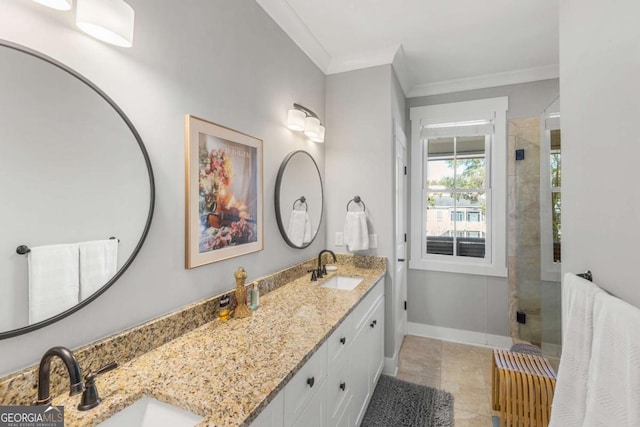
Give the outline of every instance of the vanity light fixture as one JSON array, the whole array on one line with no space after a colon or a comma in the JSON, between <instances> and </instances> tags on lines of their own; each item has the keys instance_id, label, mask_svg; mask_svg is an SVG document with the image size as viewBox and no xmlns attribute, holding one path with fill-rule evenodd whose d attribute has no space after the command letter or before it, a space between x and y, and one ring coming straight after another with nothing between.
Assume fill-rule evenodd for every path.
<instances>
[{"instance_id":1,"label":"vanity light fixture","mask_svg":"<svg viewBox=\"0 0 640 427\"><path fill-rule=\"evenodd\" d=\"M76 23L79 28L90 35L102 41L121 47L131 47L133 42L134 20L134 11L132 7L123 0L77 0Z\"/></svg>"},{"instance_id":2,"label":"vanity light fixture","mask_svg":"<svg viewBox=\"0 0 640 427\"><path fill-rule=\"evenodd\" d=\"M72 0L33 0L36 2L45 6L58 10L64 10L62 11L70 10L72 7Z\"/></svg>"},{"instance_id":3,"label":"vanity light fixture","mask_svg":"<svg viewBox=\"0 0 640 427\"><path fill-rule=\"evenodd\" d=\"M325 129L321 124L319 119L315 113L309 109L299 104L294 103L293 108L288 110L288 114L287 127L292 130L297 131L304 131L304 133L311 141L318 143L324 143Z\"/></svg>"}]
</instances>

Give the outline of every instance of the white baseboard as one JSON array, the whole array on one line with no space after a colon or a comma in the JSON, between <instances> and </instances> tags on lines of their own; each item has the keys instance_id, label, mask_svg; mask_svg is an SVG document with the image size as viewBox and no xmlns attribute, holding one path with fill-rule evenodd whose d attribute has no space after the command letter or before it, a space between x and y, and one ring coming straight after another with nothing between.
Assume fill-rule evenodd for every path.
<instances>
[{"instance_id":1,"label":"white baseboard","mask_svg":"<svg viewBox=\"0 0 640 427\"><path fill-rule=\"evenodd\" d=\"M395 377L397 376L398 368L398 359L397 354L390 358L385 356L383 370L383 374L390 376Z\"/></svg>"},{"instance_id":2,"label":"white baseboard","mask_svg":"<svg viewBox=\"0 0 640 427\"><path fill-rule=\"evenodd\" d=\"M477 332L437 326L408 322L408 334L413 335L430 338L440 339L441 340L481 346L495 347L500 348L509 349L513 343L510 337Z\"/></svg>"}]
</instances>

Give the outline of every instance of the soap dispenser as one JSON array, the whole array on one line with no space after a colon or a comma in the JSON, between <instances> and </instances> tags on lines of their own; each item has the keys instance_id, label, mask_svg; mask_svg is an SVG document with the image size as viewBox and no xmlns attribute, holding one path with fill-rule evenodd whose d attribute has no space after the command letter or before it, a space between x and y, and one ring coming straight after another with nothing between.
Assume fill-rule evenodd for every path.
<instances>
[{"instance_id":1,"label":"soap dispenser","mask_svg":"<svg viewBox=\"0 0 640 427\"><path fill-rule=\"evenodd\" d=\"M250 291L250 304L249 308L252 310L256 310L258 309L260 304L259 302L260 294L257 282L253 282L252 287Z\"/></svg>"}]
</instances>

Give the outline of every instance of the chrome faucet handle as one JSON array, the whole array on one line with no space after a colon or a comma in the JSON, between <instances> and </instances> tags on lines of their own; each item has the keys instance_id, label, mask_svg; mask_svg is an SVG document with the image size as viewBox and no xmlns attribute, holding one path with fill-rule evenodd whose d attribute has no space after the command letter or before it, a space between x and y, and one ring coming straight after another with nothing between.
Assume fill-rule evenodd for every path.
<instances>
[{"instance_id":1,"label":"chrome faucet handle","mask_svg":"<svg viewBox=\"0 0 640 427\"><path fill-rule=\"evenodd\" d=\"M118 367L117 362L113 362L100 368L97 371L89 373L85 378L85 387L80 404L78 404L78 410L85 411L93 408L99 405L101 402L95 382L96 377Z\"/></svg>"}]
</instances>

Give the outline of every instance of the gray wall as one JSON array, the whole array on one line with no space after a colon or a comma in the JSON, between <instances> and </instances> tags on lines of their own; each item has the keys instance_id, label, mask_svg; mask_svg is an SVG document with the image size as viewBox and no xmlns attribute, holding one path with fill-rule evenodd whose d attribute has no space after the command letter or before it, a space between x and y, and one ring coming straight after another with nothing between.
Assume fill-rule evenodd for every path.
<instances>
[{"instance_id":1,"label":"gray wall","mask_svg":"<svg viewBox=\"0 0 640 427\"><path fill-rule=\"evenodd\" d=\"M336 252L347 253L346 246L335 246L335 233L343 231L347 203L358 194L366 204L370 234L377 234L378 248L358 253L387 257L391 259L394 253L393 241L394 227L394 207L392 195L393 177L392 102L392 69L389 64L365 69L330 75L326 79L326 109L327 113L326 160L327 167L326 190L328 197L326 207L327 246ZM389 357L393 354L394 344L392 334L385 333L385 355ZM385 278L385 293L387 298L392 294L393 284L389 271ZM388 311L389 307L387 300L386 323L393 317ZM357 209L352 203L351 209ZM389 331L389 324L384 328Z\"/></svg>"},{"instance_id":2,"label":"gray wall","mask_svg":"<svg viewBox=\"0 0 640 427\"><path fill-rule=\"evenodd\" d=\"M560 3L560 64L563 155L563 219L562 232L562 271L576 273L589 269L594 273L594 282L633 305L640 307L640 294L637 271L640 205L634 190L640 147L638 143L638 119L640 112L638 81L640 74L640 28L637 24L637 18L640 14L640 2L633 0L622 0L610 3L593 0L567 0Z\"/></svg>"},{"instance_id":3,"label":"gray wall","mask_svg":"<svg viewBox=\"0 0 640 427\"><path fill-rule=\"evenodd\" d=\"M187 4L166 0L129 0L136 13L135 41L132 49L121 49L100 42L76 30L72 12L58 12L31 2L0 2L0 38L22 44L54 57L87 77L114 99L134 123L146 144L154 168L157 189L156 212L148 238L137 259L121 279L108 291L89 306L53 325L28 334L0 341L0 376L36 362L48 347L61 345L73 348L174 310L187 304L234 287L233 271L242 264L247 270L250 280L313 256L325 245L325 228L321 226L319 238L306 250L296 250L286 245L277 230L273 200L274 185L279 165L287 153L299 149L306 149L317 159L320 170L324 171L324 146L306 141L300 134L289 131L285 126L287 110L293 102L299 102L315 111L324 122L325 76L253 0L193 0ZM184 270L184 114L192 114L264 139L264 251L189 270Z\"/></svg>"},{"instance_id":4,"label":"gray wall","mask_svg":"<svg viewBox=\"0 0 640 427\"><path fill-rule=\"evenodd\" d=\"M408 273L408 318L409 322L509 337L509 311L508 282L507 278L481 276L410 269ZM509 109L507 113L507 119L537 116L559 96L559 83L558 79L549 80L416 98L407 99L407 108L504 96L509 96Z\"/></svg>"}]
</instances>

